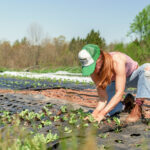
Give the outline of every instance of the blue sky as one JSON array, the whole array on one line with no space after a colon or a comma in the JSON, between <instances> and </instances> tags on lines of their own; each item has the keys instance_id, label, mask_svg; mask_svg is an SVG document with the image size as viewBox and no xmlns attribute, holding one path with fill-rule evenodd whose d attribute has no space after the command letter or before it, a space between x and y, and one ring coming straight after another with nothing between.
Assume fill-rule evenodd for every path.
<instances>
[{"instance_id":1,"label":"blue sky","mask_svg":"<svg viewBox=\"0 0 150 150\"><path fill-rule=\"evenodd\" d=\"M106 41L108 43L117 41L121 42L127 42L133 39L130 37L126 37L126 35L129 30L130 25L137 14L145 7L150 4L150 0L2 0L0 2L0 41L7 40L13 42L21 39L25 36L29 36L27 30L30 28L31 24L35 23L39 25L42 29L45 35L49 36L51 38L57 37L61 35L65 36L67 41L69 41L74 37L79 36L83 38L89 33L91 29L98 30L100 31L101 35Z\"/></svg>"}]
</instances>

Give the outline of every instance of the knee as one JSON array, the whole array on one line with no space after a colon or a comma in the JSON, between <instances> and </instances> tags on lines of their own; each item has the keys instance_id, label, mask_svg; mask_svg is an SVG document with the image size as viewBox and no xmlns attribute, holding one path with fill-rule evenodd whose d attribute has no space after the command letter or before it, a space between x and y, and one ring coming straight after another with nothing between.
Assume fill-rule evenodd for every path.
<instances>
[{"instance_id":1,"label":"knee","mask_svg":"<svg viewBox=\"0 0 150 150\"><path fill-rule=\"evenodd\" d=\"M150 64L145 64L144 69L144 77L148 78L149 80L150 78Z\"/></svg>"}]
</instances>

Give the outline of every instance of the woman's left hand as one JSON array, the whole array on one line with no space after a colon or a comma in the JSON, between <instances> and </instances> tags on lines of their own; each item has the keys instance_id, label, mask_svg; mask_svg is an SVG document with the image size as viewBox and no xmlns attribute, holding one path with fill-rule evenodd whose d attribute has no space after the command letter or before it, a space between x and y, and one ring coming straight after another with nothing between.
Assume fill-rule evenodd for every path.
<instances>
[{"instance_id":1,"label":"woman's left hand","mask_svg":"<svg viewBox=\"0 0 150 150\"><path fill-rule=\"evenodd\" d=\"M100 113L95 114L97 115L93 114L92 115L94 119L94 122L98 121L99 124L104 118L105 120L105 115L104 117L103 113L99 112ZM88 116L83 119L85 120L89 120L89 116Z\"/></svg>"},{"instance_id":2,"label":"woman's left hand","mask_svg":"<svg viewBox=\"0 0 150 150\"><path fill-rule=\"evenodd\" d=\"M95 118L96 122L97 120L99 124L104 118L105 120L105 116L101 114L100 113L97 117L98 118Z\"/></svg>"}]
</instances>

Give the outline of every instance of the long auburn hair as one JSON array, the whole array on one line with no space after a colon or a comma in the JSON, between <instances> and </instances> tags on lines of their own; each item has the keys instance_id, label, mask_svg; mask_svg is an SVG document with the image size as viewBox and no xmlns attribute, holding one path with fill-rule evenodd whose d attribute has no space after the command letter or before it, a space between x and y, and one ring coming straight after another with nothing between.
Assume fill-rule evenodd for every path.
<instances>
[{"instance_id":1,"label":"long auburn hair","mask_svg":"<svg viewBox=\"0 0 150 150\"><path fill-rule=\"evenodd\" d=\"M109 53L102 51L101 52L101 53L96 63L95 73L99 76L99 84L98 82L97 87L101 87L102 89L106 89L107 85L111 83L112 77L114 72L113 67L113 61L111 55Z\"/></svg>"}]
</instances>

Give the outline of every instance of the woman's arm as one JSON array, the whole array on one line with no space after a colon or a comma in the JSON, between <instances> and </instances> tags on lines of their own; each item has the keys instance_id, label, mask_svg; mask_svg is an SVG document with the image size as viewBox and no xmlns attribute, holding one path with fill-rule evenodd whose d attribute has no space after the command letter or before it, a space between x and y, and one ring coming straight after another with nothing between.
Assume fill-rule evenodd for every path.
<instances>
[{"instance_id":1,"label":"woman's arm","mask_svg":"<svg viewBox=\"0 0 150 150\"><path fill-rule=\"evenodd\" d=\"M97 117L98 113L106 106L107 100L107 95L106 90L103 89L99 87L97 87L97 92L100 99L100 101L99 101L97 106L95 110L94 110L92 114L94 118ZM91 76L92 79L96 86L97 86L99 82L99 79L98 74L97 76L94 72Z\"/></svg>"},{"instance_id":2,"label":"woman's arm","mask_svg":"<svg viewBox=\"0 0 150 150\"><path fill-rule=\"evenodd\" d=\"M99 114L98 121L101 121L107 113L109 113L121 100L124 93L125 86L126 82L126 72L125 67L126 59L122 56L118 56L113 59L114 63L114 69L116 76L116 81L115 79L116 83L115 81L116 85L116 90L115 94L110 101Z\"/></svg>"},{"instance_id":3,"label":"woman's arm","mask_svg":"<svg viewBox=\"0 0 150 150\"><path fill-rule=\"evenodd\" d=\"M99 114L101 110L103 110L107 103L106 92L106 91L100 88L97 88L97 91L100 98L100 101L99 101L97 106L95 110L94 110L92 114L94 118L96 118L98 114Z\"/></svg>"}]
</instances>

